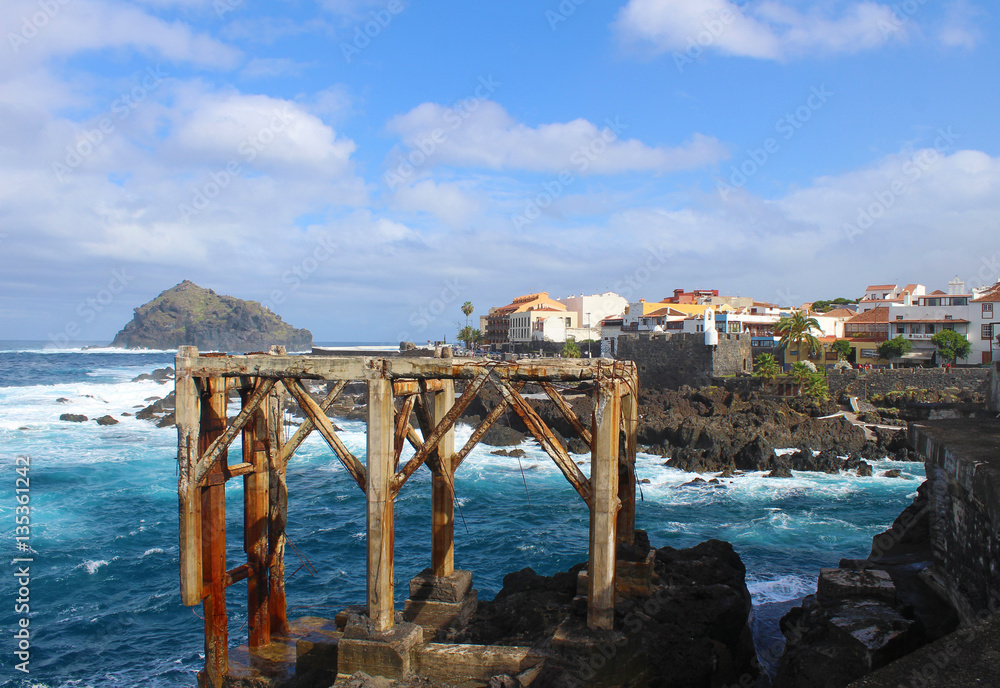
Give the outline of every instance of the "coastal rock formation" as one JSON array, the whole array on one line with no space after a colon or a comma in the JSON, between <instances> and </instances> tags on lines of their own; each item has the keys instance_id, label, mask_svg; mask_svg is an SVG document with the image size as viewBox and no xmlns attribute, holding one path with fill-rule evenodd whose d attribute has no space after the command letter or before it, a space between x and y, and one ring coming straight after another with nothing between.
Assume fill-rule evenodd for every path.
<instances>
[{"instance_id":1,"label":"coastal rock formation","mask_svg":"<svg viewBox=\"0 0 1000 688\"><path fill-rule=\"evenodd\" d=\"M63 421L79 423L85 422L89 420L87 416L80 414L76 414L66 413L60 415L59 420Z\"/></svg>"},{"instance_id":2,"label":"coastal rock formation","mask_svg":"<svg viewBox=\"0 0 1000 688\"><path fill-rule=\"evenodd\" d=\"M609 648L616 657L580 655L562 651L552 639L569 626L585 625L586 601L577 595L580 564L552 576L540 576L529 568L506 575L502 589L491 602L481 602L465 630L451 632L447 642L531 646L550 657L533 685L583 685L607 665L620 664L637 672L645 664L650 688L722 685L754 685L758 672L748 620L752 603L745 582L745 566L729 543L711 540L681 551L668 546L655 550L652 593L620 600L616 608L616 628L624 629L627 639ZM637 531L638 550L649 546L644 533Z\"/></svg>"},{"instance_id":3,"label":"coastal rock formation","mask_svg":"<svg viewBox=\"0 0 1000 688\"><path fill-rule=\"evenodd\" d=\"M111 347L173 349L183 345L192 345L204 350L237 351L241 352L266 350L272 345L283 345L290 351L309 350L312 345L312 335L308 330L293 328L260 303L217 294L187 280L165 291L148 303L135 309L135 317L116 335Z\"/></svg>"}]
</instances>

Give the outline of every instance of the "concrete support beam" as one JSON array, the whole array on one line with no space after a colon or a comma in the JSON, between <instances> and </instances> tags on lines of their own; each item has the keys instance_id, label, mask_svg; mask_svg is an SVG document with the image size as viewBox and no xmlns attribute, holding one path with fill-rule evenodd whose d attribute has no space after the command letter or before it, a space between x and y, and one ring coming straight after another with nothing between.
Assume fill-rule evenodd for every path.
<instances>
[{"instance_id":1,"label":"concrete support beam","mask_svg":"<svg viewBox=\"0 0 1000 688\"><path fill-rule=\"evenodd\" d=\"M386 632L393 628L394 621L393 590L394 566L394 499L392 495L392 480L394 476L394 417L392 385L389 379L369 380L368 428L367 439L367 604L369 617L377 632Z\"/></svg>"}]
</instances>

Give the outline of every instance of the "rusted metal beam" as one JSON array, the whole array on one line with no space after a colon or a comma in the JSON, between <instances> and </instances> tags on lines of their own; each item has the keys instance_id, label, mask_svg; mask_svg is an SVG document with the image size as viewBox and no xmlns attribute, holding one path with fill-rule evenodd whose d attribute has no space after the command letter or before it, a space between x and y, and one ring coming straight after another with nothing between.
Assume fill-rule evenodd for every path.
<instances>
[{"instance_id":1,"label":"rusted metal beam","mask_svg":"<svg viewBox=\"0 0 1000 688\"><path fill-rule=\"evenodd\" d=\"M635 467L637 444L638 399L629 392L621 397L621 412L625 442L625 454L619 457L618 494L621 508L618 514L617 536L619 542L630 544L634 542L636 504L636 480Z\"/></svg>"},{"instance_id":2,"label":"rusted metal beam","mask_svg":"<svg viewBox=\"0 0 1000 688\"><path fill-rule=\"evenodd\" d=\"M586 477L551 432L544 422L519 394L510 387L509 383L494 373L490 376L498 390L520 416L541 446L549 455L560 469L566 478L582 497L588 506L592 506L592 492L589 482Z\"/></svg>"},{"instance_id":3,"label":"rusted metal beam","mask_svg":"<svg viewBox=\"0 0 1000 688\"><path fill-rule=\"evenodd\" d=\"M228 672L228 637L226 599L226 542L225 489L224 478L222 484L215 484L201 489L203 584L203 608L205 623L205 666L206 684L212 688L221 688L225 676ZM206 394L202 401L200 449L202 454L225 432L226 421L227 395L225 380L217 377L205 381ZM218 461L211 466L210 472L222 477L222 467ZM219 456L220 461L225 462L228 450L224 447Z\"/></svg>"},{"instance_id":4,"label":"rusted metal beam","mask_svg":"<svg viewBox=\"0 0 1000 688\"><path fill-rule=\"evenodd\" d=\"M286 464L279 461L284 440L284 385L279 383L269 396L266 408L268 445L268 542L267 546L268 588L267 600L271 635L287 635L290 630L287 614L284 573L285 569L285 530L287 523L287 499ZM271 347L271 356L281 356L284 352L283 347Z\"/></svg>"},{"instance_id":5,"label":"rusted metal beam","mask_svg":"<svg viewBox=\"0 0 1000 688\"><path fill-rule=\"evenodd\" d=\"M547 395L555 404L558 409L586 444L590 446L592 442L591 433L582 423L578 416L554 387L548 382L543 382L539 383L543 390Z\"/></svg>"},{"instance_id":6,"label":"rusted metal beam","mask_svg":"<svg viewBox=\"0 0 1000 688\"><path fill-rule=\"evenodd\" d=\"M305 414L311 419L346 469L361 489L365 491L366 479L366 470L363 464L350 452L337 435L330 420L298 380L286 380L285 384L290 393L294 396Z\"/></svg>"},{"instance_id":7,"label":"rusted metal beam","mask_svg":"<svg viewBox=\"0 0 1000 688\"><path fill-rule=\"evenodd\" d=\"M244 463L251 470L244 477L244 550L247 556L248 570L254 575L249 575L247 595L249 632L248 643L250 648L262 647L270 643L270 621L268 606L267 531L269 504L268 496L269 484L267 452L267 426L265 409L258 407L251 420L244 429L242 440ZM242 390L241 395L245 404L251 394L250 390Z\"/></svg>"},{"instance_id":8,"label":"rusted metal beam","mask_svg":"<svg viewBox=\"0 0 1000 688\"><path fill-rule=\"evenodd\" d=\"M409 421L415 402L416 396L412 394L405 397L402 407L396 416L394 434L394 469L398 467L399 462L404 444L411 428Z\"/></svg>"},{"instance_id":9,"label":"rusted metal beam","mask_svg":"<svg viewBox=\"0 0 1000 688\"><path fill-rule=\"evenodd\" d=\"M316 426L310 417L306 417L291 438L282 447L280 460L282 464L287 464L287 462L294 452L308 436ZM319 404L319 406L324 415L334 404L340 396L349 381L345 380L339 380Z\"/></svg>"},{"instance_id":10,"label":"rusted metal beam","mask_svg":"<svg viewBox=\"0 0 1000 688\"><path fill-rule=\"evenodd\" d=\"M461 396L438 423L425 439L422 446L395 476L393 480L393 495L397 494L408 478L424 463L430 452L436 448L440 440L451 428L482 388L488 378L488 374L484 368L479 376L467 385Z\"/></svg>"},{"instance_id":11,"label":"rusted metal beam","mask_svg":"<svg viewBox=\"0 0 1000 688\"><path fill-rule=\"evenodd\" d=\"M334 357L260 355L213 357L201 355L192 357L186 363L196 377L233 377L246 376L283 379L289 378L323 380L418 379L475 379L482 370L503 369L505 378L514 381L542 381L565 382L597 379L602 368L610 368L607 362L600 359L555 359L540 363L535 360L507 362L484 361L480 359L462 359ZM618 369L624 372L633 362L618 362Z\"/></svg>"},{"instance_id":12,"label":"rusted metal beam","mask_svg":"<svg viewBox=\"0 0 1000 688\"><path fill-rule=\"evenodd\" d=\"M422 392L439 392L443 387L443 380L435 379L426 379L422 381L415 379L397 379L393 381L394 397L400 397L418 394Z\"/></svg>"},{"instance_id":13,"label":"rusted metal beam","mask_svg":"<svg viewBox=\"0 0 1000 688\"><path fill-rule=\"evenodd\" d=\"M276 380L271 379L262 381L234 421L220 436L216 438L206 450L198 461L195 477L195 481L200 484L222 454L249 421L267 395L275 385Z\"/></svg>"}]
</instances>

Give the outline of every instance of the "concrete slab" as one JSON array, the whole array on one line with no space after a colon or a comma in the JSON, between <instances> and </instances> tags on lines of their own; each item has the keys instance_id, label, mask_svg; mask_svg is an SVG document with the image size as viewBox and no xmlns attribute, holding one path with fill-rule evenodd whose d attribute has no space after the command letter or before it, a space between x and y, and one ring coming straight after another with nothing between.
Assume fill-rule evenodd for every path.
<instances>
[{"instance_id":1,"label":"concrete slab","mask_svg":"<svg viewBox=\"0 0 1000 688\"><path fill-rule=\"evenodd\" d=\"M872 569L862 570L852 570L840 568L821 568L817 589L817 596L821 602L827 603L842 599L867 598L893 603L896 597L896 588L889 574L885 571Z\"/></svg>"}]
</instances>

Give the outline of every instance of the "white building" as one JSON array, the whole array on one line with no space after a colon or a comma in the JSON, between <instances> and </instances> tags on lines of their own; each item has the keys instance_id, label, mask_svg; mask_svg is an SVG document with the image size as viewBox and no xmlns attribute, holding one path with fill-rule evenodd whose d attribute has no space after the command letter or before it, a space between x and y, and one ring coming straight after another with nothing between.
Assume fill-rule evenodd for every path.
<instances>
[{"instance_id":1,"label":"white building","mask_svg":"<svg viewBox=\"0 0 1000 688\"><path fill-rule=\"evenodd\" d=\"M573 336L578 341L601 338L601 322L608 318L620 317L624 314L628 301L613 291L599 294L572 296L556 300L565 306L568 311L576 314L577 332L570 332L565 336Z\"/></svg>"}]
</instances>

